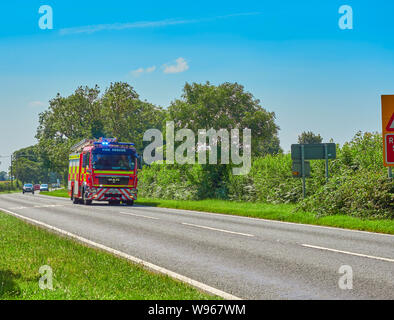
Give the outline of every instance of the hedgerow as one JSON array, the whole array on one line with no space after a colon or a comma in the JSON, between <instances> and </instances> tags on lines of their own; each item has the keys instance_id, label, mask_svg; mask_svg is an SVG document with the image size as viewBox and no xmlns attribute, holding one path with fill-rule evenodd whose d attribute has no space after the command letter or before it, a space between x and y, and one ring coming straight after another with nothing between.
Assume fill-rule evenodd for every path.
<instances>
[{"instance_id":1,"label":"hedgerow","mask_svg":"<svg viewBox=\"0 0 394 320\"><path fill-rule=\"evenodd\" d=\"M337 159L329 161L330 180L326 182L324 160L311 161L311 177L307 179L307 199L302 199L302 180L293 178L291 170L292 162L290 154L268 155L264 157L256 157L252 159L252 166L248 175L240 176L232 176L230 166L218 165L173 165L153 164L149 167L144 167L140 179L140 196L144 197L180 200L197 200L211 198L250 202L283 203L297 203L297 209L316 213L320 215L330 215L341 214L369 218L394 218L394 181L387 178L387 169L383 167L383 155L381 135L374 133L363 133L359 132L351 141L337 148Z\"/></svg>"}]
</instances>

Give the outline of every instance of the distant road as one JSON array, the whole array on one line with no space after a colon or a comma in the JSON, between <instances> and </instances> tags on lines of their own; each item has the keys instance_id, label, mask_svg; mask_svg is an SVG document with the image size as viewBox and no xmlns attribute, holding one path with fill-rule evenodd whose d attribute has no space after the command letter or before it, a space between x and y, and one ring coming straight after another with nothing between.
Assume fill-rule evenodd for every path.
<instances>
[{"instance_id":1,"label":"distant road","mask_svg":"<svg viewBox=\"0 0 394 320\"><path fill-rule=\"evenodd\" d=\"M217 214L202 213L182 210L137 206L132 207L95 204L91 206L73 205L69 199L27 194L0 194L0 208L44 223L136 257L244 299L394 299L394 236L314 226L308 226ZM338 271L344 264L353 268L353 290L343 290L339 288L338 282L341 276Z\"/></svg>"}]
</instances>

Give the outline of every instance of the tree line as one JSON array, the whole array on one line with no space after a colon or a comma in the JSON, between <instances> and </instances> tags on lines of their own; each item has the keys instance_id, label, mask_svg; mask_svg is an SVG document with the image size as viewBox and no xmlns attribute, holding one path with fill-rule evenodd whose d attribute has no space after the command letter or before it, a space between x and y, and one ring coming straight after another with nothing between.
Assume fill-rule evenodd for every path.
<instances>
[{"instance_id":1,"label":"tree line","mask_svg":"<svg viewBox=\"0 0 394 320\"><path fill-rule=\"evenodd\" d=\"M68 96L63 96L59 93L49 101L49 108L39 115L39 124L36 135L38 141L36 145L16 151L13 156L14 176L23 182L48 182L58 176L65 180L67 179L68 157L71 147L84 138L116 137L121 141L135 143L137 151L141 154L148 142L143 142L143 136L146 130L154 128L164 130L166 121L174 121L176 130L185 128L192 129L195 133L200 129L241 129L248 128L252 130L252 156L283 153L278 136L279 127L276 123L275 113L266 110L257 99L240 84L227 82L219 85L214 85L209 82L203 83L186 83L180 98L173 100L168 107L158 106L143 100L130 84L123 82L114 82L102 92L97 85L93 87L81 86ZM304 143L321 141L321 137L310 132L305 132L298 139Z\"/></svg>"},{"instance_id":2,"label":"tree line","mask_svg":"<svg viewBox=\"0 0 394 320\"><path fill-rule=\"evenodd\" d=\"M204 83L186 83L181 97L172 101L168 107L158 106L141 99L139 95L130 84L123 82L114 82L102 92L98 86L91 88L87 86L80 86L71 95L63 96L59 93L49 101L49 108L39 115L39 124L36 135L38 143L33 146L14 152L14 176L22 181L37 181L48 178L48 173L53 172L59 174L66 180L70 148L76 143L85 138L117 137L119 141L134 142L137 150L140 154L148 143L143 141L143 136L146 130L154 128L164 130L166 121L174 121L176 129L188 128L196 132L200 129L239 129L248 128L252 129L252 149L254 155L274 154L282 152L278 135L279 128L275 121L275 113L267 111L257 99L240 84L227 82L219 85L214 85L208 82ZM17 156L28 153L28 157Z\"/></svg>"}]
</instances>

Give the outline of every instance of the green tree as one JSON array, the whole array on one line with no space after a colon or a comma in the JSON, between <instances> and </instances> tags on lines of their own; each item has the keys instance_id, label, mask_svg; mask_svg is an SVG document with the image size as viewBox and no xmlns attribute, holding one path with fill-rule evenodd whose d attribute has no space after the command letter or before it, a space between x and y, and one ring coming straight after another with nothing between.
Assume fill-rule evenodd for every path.
<instances>
[{"instance_id":1,"label":"green tree","mask_svg":"<svg viewBox=\"0 0 394 320\"><path fill-rule=\"evenodd\" d=\"M41 170L39 163L30 160L25 158L22 158L15 162L13 170L14 170L14 176L23 183L40 183L41 179L40 178L42 173Z\"/></svg>"},{"instance_id":2,"label":"green tree","mask_svg":"<svg viewBox=\"0 0 394 320\"><path fill-rule=\"evenodd\" d=\"M234 129L243 129L248 128L252 130L252 155L264 155L268 153L280 153L279 139L277 135L279 128L275 123L275 114L266 110L260 105L260 101L254 98L252 94L245 91L243 86L237 83L226 83L216 86L206 82L205 84L187 83L184 88L182 98L174 101L168 109L168 119L174 121L177 129L186 128L192 129L196 133L201 129L225 129L229 130Z\"/></svg>"},{"instance_id":3,"label":"green tree","mask_svg":"<svg viewBox=\"0 0 394 320\"><path fill-rule=\"evenodd\" d=\"M80 87L71 95L67 97L62 97L59 93L54 99L50 100L50 108L39 115L39 126L37 130L38 149L46 167L61 173L65 180L67 176L68 156L72 145L85 138L92 138L100 136L103 131L103 120L100 113L99 94L99 89L97 85L93 88L85 87Z\"/></svg>"},{"instance_id":4,"label":"green tree","mask_svg":"<svg viewBox=\"0 0 394 320\"><path fill-rule=\"evenodd\" d=\"M279 139L277 135L279 129L275 122L275 114L266 110L260 105L260 101L254 98L252 94L245 91L243 86L237 83L224 83L216 86L206 82L205 84L189 83L185 85L181 99L175 100L168 109L167 120L174 121L176 130L186 128L190 129L197 134L199 129L214 129L216 130L225 129L229 131L232 129L239 129L241 134L243 129L247 128L252 130L252 156L280 153ZM206 181L204 190L201 194L202 198L216 197L223 198L227 198L228 190L226 183L231 175L231 164L222 166L212 165L202 165L204 181ZM218 148L220 152L220 140Z\"/></svg>"},{"instance_id":5,"label":"green tree","mask_svg":"<svg viewBox=\"0 0 394 320\"><path fill-rule=\"evenodd\" d=\"M99 88L80 87L70 96L64 97L59 94L50 101L49 109L40 114L36 138L39 140L38 148L43 164L52 171L60 173L65 181L67 177L68 157L72 146L83 139L106 137L116 137L121 141L135 143L138 151L142 151L143 146L142 139L144 132L151 128L161 128L164 117L164 110L140 99L138 95L128 83L117 82L112 84L101 97Z\"/></svg>"},{"instance_id":6,"label":"green tree","mask_svg":"<svg viewBox=\"0 0 394 320\"><path fill-rule=\"evenodd\" d=\"M36 146L31 146L29 147L23 148L14 152L12 164L13 168L13 174L16 179L22 182L40 183L41 181L45 181L48 174L48 170L44 168L44 166L39 157Z\"/></svg>"},{"instance_id":7,"label":"green tree","mask_svg":"<svg viewBox=\"0 0 394 320\"><path fill-rule=\"evenodd\" d=\"M164 112L161 108L147 102L139 100L139 96L135 91L133 87L126 83L121 82L111 83L109 88L105 92L100 102L105 134L109 137L115 137L122 141L135 143L137 149L141 154L143 147L143 136L146 130L154 128L161 130L164 116Z\"/></svg>"},{"instance_id":8,"label":"green tree","mask_svg":"<svg viewBox=\"0 0 394 320\"><path fill-rule=\"evenodd\" d=\"M301 144L317 144L322 143L323 139L320 135L321 134L315 134L311 131L307 131L309 132L304 132L300 135L298 137L298 143Z\"/></svg>"}]
</instances>

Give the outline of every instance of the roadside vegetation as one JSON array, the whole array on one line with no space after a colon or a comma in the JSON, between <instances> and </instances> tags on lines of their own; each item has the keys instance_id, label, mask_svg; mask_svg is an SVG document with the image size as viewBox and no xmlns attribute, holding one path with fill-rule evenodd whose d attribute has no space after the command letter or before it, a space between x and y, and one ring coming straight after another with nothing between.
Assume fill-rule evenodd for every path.
<instances>
[{"instance_id":1,"label":"roadside vegetation","mask_svg":"<svg viewBox=\"0 0 394 320\"><path fill-rule=\"evenodd\" d=\"M43 195L47 195L56 197L60 197L69 198L67 189L57 189L59 190L48 191L50 192L44 191L40 191L40 194Z\"/></svg>"},{"instance_id":2,"label":"roadside vegetation","mask_svg":"<svg viewBox=\"0 0 394 320\"><path fill-rule=\"evenodd\" d=\"M329 162L330 179L327 184L325 177L325 161L311 161L311 178L307 178L307 198L302 200L302 187L301 180L292 178L292 162L290 154L279 154L253 158L250 174L242 176L235 176L230 173L230 166L198 165L171 165L153 164L142 171L139 178L139 197L172 200L201 200L209 198L255 203L270 204L295 204L294 208L299 212L312 212L317 218L336 215L362 218L367 219L394 219L394 181L387 178L387 169L383 167L383 162L381 136L376 133L358 133L351 141L342 147L337 147L337 159Z\"/></svg>"},{"instance_id":3,"label":"roadside vegetation","mask_svg":"<svg viewBox=\"0 0 394 320\"><path fill-rule=\"evenodd\" d=\"M288 222L343 228L381 233L394 234L394 220L389 219L371 220L364 219L343 215L339 215L320 217L316 216L314 213L297 210L295 204L275 204L257 203L239 202L224 200L203 200L199 201L165 200L140 198L136 203L142 205L189 210L227 214L264 219Z\"/></svg>"},{"instance_id":4,"label":"roadside vegetation","mask_svg":"<svg viewBox=\"0 0 394 320\"><path fill-rule=\"evenodd\" d=\"M23 188L22 187L19 181L14 181L12 186L10 181L0 181L0 194L7 193L14 193L19 191Z\"/></svg>"},{"instance_id":5,"label":"roadside vegetation","mask_svg":"<svg viewBox=\"0 0 394 320\"><path fill-rule=\"evenodd\" d=\"M107 299L158 300L173 299L177 300L196 299L214 299L218 298L201 292L187 285L162 275L152 273L135 264L102 251L96 250L80 244L72 240L64 238L24 222L7 214L0 213L0 299L34 300L39 299L83 299L96 300ZM42 275L39 272L40 266L49 265L53 271L53 290L40 290L39 285L39 280Z\"/></svg>"}]
</instances>

